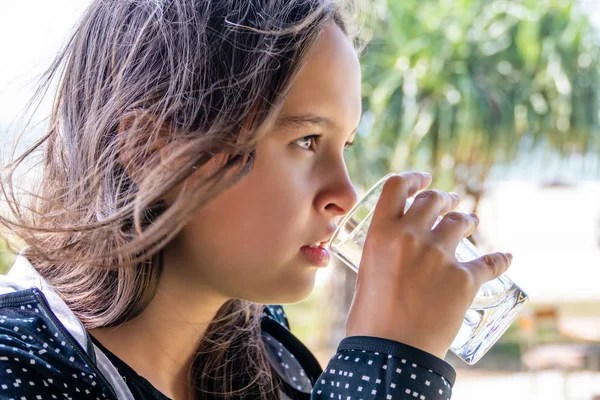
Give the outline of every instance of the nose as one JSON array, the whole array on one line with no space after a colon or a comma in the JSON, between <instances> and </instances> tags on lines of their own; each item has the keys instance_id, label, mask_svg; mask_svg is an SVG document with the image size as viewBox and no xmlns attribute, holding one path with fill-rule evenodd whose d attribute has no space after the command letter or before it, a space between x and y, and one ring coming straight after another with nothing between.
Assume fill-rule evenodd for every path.
<instances>
[{"instance_id":1,"label":"nose","mask_svg":"<svg viewBox=\"0 0 600 400\"><path fill-rule=\"evenodd\" d=\"M316 206L319 211L328 214L329 217L339 217L348 214L357 202L357 193L346 171L344 174L338 174L330 180L330 181L319 194L316 199Z\"/></svg>"}]
</instances>

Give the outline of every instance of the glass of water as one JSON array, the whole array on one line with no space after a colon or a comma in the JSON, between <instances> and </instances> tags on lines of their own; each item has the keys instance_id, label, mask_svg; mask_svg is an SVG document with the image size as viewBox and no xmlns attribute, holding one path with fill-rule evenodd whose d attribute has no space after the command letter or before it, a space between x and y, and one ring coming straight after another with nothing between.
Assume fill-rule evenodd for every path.
<instances>
[{"instance_id":1,"label":"glass of water","mask_svg":"<svg viewBox=\"0 0 600 400\"><path fill-rule=\"evenodd\" d=\"M451 351L469 365L475 364L497 341L513 322L520 311L527 303L529 299L526 293L504 274L497 278L484 284L480 289L465 316L459 331L450 347ZM329 244L329 248L332 253L357 273L359 267L363 247L376 204L381 194L385 181L394 174L388 174L375 184L340 223ZM480 257L484 255L464 237L456 249L455 256L459 262L466 262ZM409 208L413 201L414 197L407 199L405 211ZM439 216L432 229L438 224L443 216Z\"/></svg>"}]
</instances>

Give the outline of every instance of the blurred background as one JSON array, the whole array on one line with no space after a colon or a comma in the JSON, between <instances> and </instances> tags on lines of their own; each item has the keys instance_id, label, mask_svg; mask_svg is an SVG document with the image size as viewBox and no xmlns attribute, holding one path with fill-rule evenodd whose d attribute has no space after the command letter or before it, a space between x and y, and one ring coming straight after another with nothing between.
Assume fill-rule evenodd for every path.
<instances>
[{"instance_id":1,"label":"blurred background","mask_svg":"<svg viewBox=\"0 0 600 400\"><path fill-rule=\"evenodd\" d=\"M458 211L477 212L482 222L471 240L485 252L510 251L515 256L508 275L528 293L531 303L481 362L471 367L449 353L447 359L458 371L453 400L493 399L600 400L600 0L369 0L364 31L371 39L361 55L363 70L363 118L359 132L359 144L350 150L346 159L359 195L388 172L410 170L429 171L435 179L430 187L456 191L463 199ZM33 93L36 77L48 66L88 1L80 0L8 2L0 16L0 49L4 62L0 64L0 164L9 159L20 122L15 118ZM315 353L324 367L345 334L345 321L354 291L355 273L334 259L329 267L320 271L314 292L303 302L285 306L294 333ZM0 249L0 271L7 271L15 256ZM37 128L23 139L20 149L36 140Z\"/></svg>"}]
</instances>

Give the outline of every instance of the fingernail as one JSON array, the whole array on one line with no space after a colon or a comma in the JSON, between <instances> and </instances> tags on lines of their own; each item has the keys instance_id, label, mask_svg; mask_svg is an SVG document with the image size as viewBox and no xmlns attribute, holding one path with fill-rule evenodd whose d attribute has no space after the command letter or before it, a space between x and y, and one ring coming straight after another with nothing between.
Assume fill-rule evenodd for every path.
<instances>
[{"instance_id":1,"label":"fingernail","mask_svg":"<svg viewBox=\"0 0 600 400\"><path fill-rule=\"evenodd\" d=\"M428 178L431 178L432 176L431 174L426 172L422 172L423 175Z\"/></svg>"},{"instance_id":2,"label":"fingernail","mask_svg":"<svg viewBox=\"0 0 600 400\"><path fill-rule=\"evenodd\" d=\"M453 192L449 192L449 194L453 196L453 197L460 198L460 197L457 193Z\"/></svg>"},{"instance_id":3,"label":"fingernail","mask_svg":"<svg viewBox=\"0 0 600 400\"><path fill-rule=\"evenodd\" d=\"M512 253L505 253L509 258L512 262L513 257Z\"/></svg>"}]
</instances>

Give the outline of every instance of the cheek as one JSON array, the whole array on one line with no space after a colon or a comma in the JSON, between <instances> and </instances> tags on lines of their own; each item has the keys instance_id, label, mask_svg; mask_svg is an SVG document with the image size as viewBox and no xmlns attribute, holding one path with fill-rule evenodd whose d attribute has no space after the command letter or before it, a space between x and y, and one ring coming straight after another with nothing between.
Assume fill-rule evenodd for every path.
<instances>
[{"instance_id":1,"label":"cheek","mask_svg":"<svg viewBox=\"0 0 600 400\"><path fill-rule=\"evenodd\" d=\"M306 199L293 179L282 179L277 176L262 175L260 169L256 169L234 186L200 210L186 229L190 241L195 241L199 249L204 249L201 255L217 262L219 266L228 265L234 267L241 264L250 268L254 265L263 267L268 262L285 262L291 252L299 250L300 243L307 237Z\"/></svg>"},{"instance_id":2,"label":"cheek","mask_svg":"<svg viewBox=\"0 0 600 400\"><path fill-rule=\"evenodd\" d=\"M299 196L288 187L277 193L271 188L256 186L249 180L247 185L242 181L202 209L184 229L185 242L198 268L189 278L203 281L227 296L234 298L241 298L260 303L290 303L300 301L310 294L314 285L316 270L302 263L298 252L310 234L307 213L301 211Z\"/></svg>"},{"instance_id":3,"label":"cheek","mask_svg":"<svg viewBox=\"0 0 600 400\"><path fill-rule=\"evenodd\" d=\"M301 197L292 185L287 186L280 184L275 180L270 181L263 179L259 181L248 175L248 179L242 181L225 194L218 204L216 203L210 212L214 224L220 224L223 228L222 234L231 240L235 240L235 248L242 252L262 251L266 249L276 251L294 234L294 230L298 229L295 212L300 206Z\"/></svg>"},{"instance_id":4,"label":"cheek","mask_svg":"<svg viewBox=\"0 0 600 400\"><path fill-rule=\"evenodd\" d=\"M267 140L261 151L260 144L257 158L252 171L240 181L198 211L182 232L186 250L199 268L192 273L191 279L199 279L231 297L238 297L258 302L299 301L311 292L314 282L315 268L307 266L299 254L300 249L315 231L311 230L312 206L312 199L309 173L279 150L279 146L270 146ZM268 301L265 296L274 296Z\"/></svg>"},{"instance_id":5,"label":"cheek","mask_svg":"<svg viewBox=\"0 0 600 400\"><path fill-rule=\"evenodd\" d=\"M310 193L306 185L306 178L297 167L281 149L281 144L271 140L266 140L259 145L254 166L250 173L216 200L214 204L206 210L212 223L223 227L222 239L228 239L238 252L249 254L260 252L269 259L269 254L276 255L289 250L289 246L305 239L311 205Z\"/></svg>"}]
</instances>

